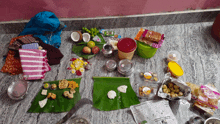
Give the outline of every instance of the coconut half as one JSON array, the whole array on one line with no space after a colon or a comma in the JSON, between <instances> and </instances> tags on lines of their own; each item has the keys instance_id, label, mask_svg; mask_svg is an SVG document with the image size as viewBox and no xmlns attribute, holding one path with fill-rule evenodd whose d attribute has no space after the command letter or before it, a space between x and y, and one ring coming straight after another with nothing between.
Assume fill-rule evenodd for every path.
<instances>
[{"instance_id":1,"label":"coconut half","mask_svg":"<svg viewBox=\"0 0 220 124\"><path fill-rule=\"evenodd\" d=\"M122 85L117 88L119 92L126 93L127 87L126 85Z\"/></svg>"},{"instance_id":2,"label":"coconut half","mask_svg":"<svg viewBox=\"0 0 220 124\"><path fill-rule=\"evenodd\" d=\"M109 99L114 99L116 96L116 92L112 90L110 90L107 95Z\"/></svg>"},{"instance_id":3,"label":"coconut half","mask_svg":"<svg viewBox=\"0 0 220 124\"><path fill-rule=\"evenodd\" d=\"M77 31L76 32L72 32L71 34L71 38L74 42L78 42L78 41L82 40L82 36L81 32Z\"/></svg>"},{"instance_id":4,"label":"coconut half","mask_svg":"<svg viewBox=\"0 0 220 124\"><path fill-rule=\"evenodd\" d=\"M85 42L89 42L90 40L90 34L88 33L84 33L82 34L83 38L84 43Z\"/></svg>"}]
</instances>

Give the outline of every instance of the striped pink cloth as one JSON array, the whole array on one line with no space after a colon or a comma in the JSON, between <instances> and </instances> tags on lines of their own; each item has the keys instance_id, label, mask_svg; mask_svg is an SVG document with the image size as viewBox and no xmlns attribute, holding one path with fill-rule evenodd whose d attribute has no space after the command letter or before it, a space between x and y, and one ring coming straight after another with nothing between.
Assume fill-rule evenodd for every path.
<instances>
[{"instance_id":1,"label":"striped pink cloth","mask_svg":"<svg viewBox=\"0 0 220 124\"><path fill-rule=\"evenodd\" d=\"M51 69L47 61L48 61L47 58L46 53L47 55L47 51L43 50L33 49L19 49L20 58L23 72L23 76L28 76L28 79L26 80L31 80L44 79L45 75L45 72L50 71Z\"/></svg>"}]
</instances>

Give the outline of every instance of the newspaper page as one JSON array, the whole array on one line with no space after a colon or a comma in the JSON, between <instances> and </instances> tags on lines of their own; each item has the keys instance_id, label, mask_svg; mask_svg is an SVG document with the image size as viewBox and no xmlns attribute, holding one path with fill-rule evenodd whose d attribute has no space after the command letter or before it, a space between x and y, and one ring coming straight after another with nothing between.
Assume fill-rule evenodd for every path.
<instances>
[{"instance_id":1,"label":"newspaper page","mask_svg":"<svg viewBox=\"0 0 220 124\"><path fill-rule=\"evenodd\" d=\"M133 106L130 107L131 110L135 120L137 124L140 124L143 120L147 121L147 124L177 124L177 121L169 105L169 102L166 100L156 101L150 100L152 101L147 101L137 105Z\"/></svg>"}]
</instances>

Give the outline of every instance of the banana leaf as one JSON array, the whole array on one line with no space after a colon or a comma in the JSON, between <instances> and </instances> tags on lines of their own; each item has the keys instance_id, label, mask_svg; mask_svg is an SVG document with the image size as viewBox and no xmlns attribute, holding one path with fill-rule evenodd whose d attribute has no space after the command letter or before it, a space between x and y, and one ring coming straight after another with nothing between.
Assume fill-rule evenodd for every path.
<instances>
[{"instance_id":1,"label":"banana leaf","mask_svg":"<svg viewBox=\"0 0 220 124\"><path fill-rule=\"evenodd\" d=\"M123 77L93 77L94 81L93 94L93 107L98 109L102 111L108 111L121 109L130 107L131 105L135 105L140 103L138 98L132 88L130 84L130 82L129 78ZM116 92L117 96L113 99L109 99L107 95L107 94L110 90L114 90ZM117 90L118 87L122 85L126 85L127 86L127 90L126 93L122 93Z\"/></svg>"},{"instance_id":2,"label":"banana leaf","mask_svg":"<svg viewBox=\"0 0 220 124\"><path fill-rule=\"evenodd\" d=\"M74 79L66 79L69 81L75 81L79 86L78 88L75 88L76 93L74 93L74 97L73 99L69 99L63 96L63 92L65 91L69 91L70 89L68 88L64 89L60 89L57 87L57 89L55 90L51 90L49 87L47 90L47 95L49 92L57 94L56 95L56 99L54 100L48 99L46 105L42 108L41 109L39 105L39 101L40 101L46 98L46 96L45 95L41 95L41 91L44 89L42 88L33 101L31 106L28 111L28 112L35 113L39 113L43 112L47 113L58 112L66 112L72 109L75 105L81 98L79 91L79 90L81 78L76 78ZM53 84L57 84L57 85L58 87L59 82L60 81L50 81L48 82L43 82L46 83Z\"/></svg>"},{"instance_id":3,"label":"banana leaf","mask_svg":"<svg viewBox=\"0 0 220 124\"><path fill-rule=\"evenodd\" d=\"M86 45L87 47L87 43L83 42L82 42L80 43L79 43L73 46L72 51L77 55L80 57L84 58L85 59L89 59L95 56L97 54L91 54L93 53L89 54L84 54L82 51L82 50ZM101 48L102 49L104 44L106 43L101 34L96 34L100 37L101 41L102 42L98 42L94 41L96 46L98 46L101 52Z\"/></svg>"}]
</instances>

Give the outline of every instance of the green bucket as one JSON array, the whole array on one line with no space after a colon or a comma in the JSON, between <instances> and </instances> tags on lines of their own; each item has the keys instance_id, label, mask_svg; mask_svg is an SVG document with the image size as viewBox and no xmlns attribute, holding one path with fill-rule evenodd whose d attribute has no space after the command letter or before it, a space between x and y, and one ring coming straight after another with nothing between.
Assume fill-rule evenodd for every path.
<instances>
[{"instance_id":1,"label":"green bucket","mask_svg":"<svg viewBox=\"0 0 220 124\"><path fill-rule=\"evenodd\" d=\"M139 41L137 41L137 53L140 57L145 58L149 58L153 57L157 50L157 48L154 48L146 44Z\"/></svg>"}]
</instances>

